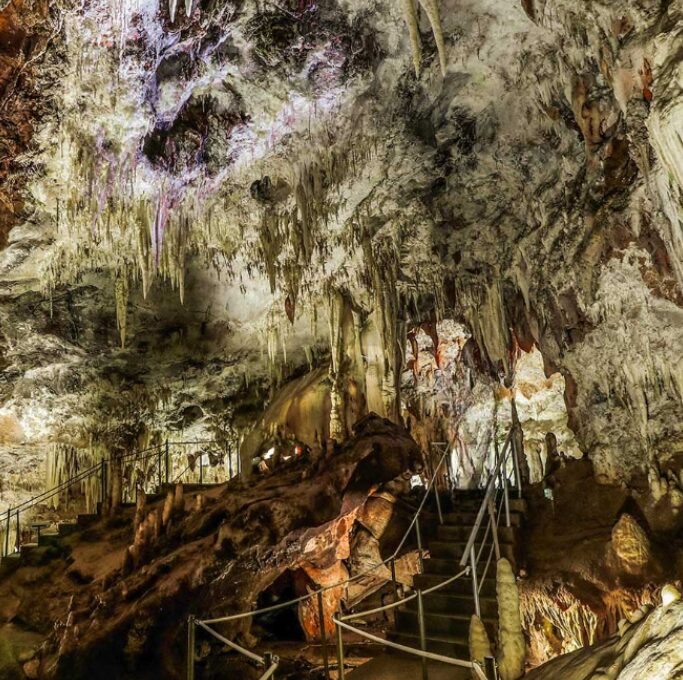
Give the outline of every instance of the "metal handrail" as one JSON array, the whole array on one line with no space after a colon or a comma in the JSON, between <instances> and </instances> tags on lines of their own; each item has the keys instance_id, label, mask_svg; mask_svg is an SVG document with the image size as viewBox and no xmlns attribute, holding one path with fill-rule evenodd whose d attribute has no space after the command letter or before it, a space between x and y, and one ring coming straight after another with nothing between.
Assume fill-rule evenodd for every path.
<instances>
[{"instance_id":1,"label":"metal handrail","mask_svg":"<svg viewBox=\"0 0 683 680\"><path fill-rule=\"evenodd\" d=\"M49 489L23 502L16 506L11 506L6 509L13 512L26 509L26 507L35 505L50 498L60 492L77 482L82 481L101 469L101 462L78 473L72 477ZM3 515L7 511L3 511Z\"/></svg>"},{"instance_id":2,"label":"metal handrail","mask_svg":"<svg viewBox=\"0 0 683 680\"><path fill-rule=\"evenodd\" d=\"M391 565L392 579L396 590L395 569L395 561L408 538L412 529L416 528L418 543L418 551L422 560L422 549L419 528L419 517L423 510L429 495L434 487L439 473L452 447L453 441L446 447L437 464L429 481L421 502L418 507L398 546L389 557L359 573L341 582L319 588L300 597L265 608L211 619L197 620L192 617L188 617L188 648L187 652L188 666L188 680L194 680L194 642L195 638L194 627L199 624L204 630L207 626L252 617L282 609L316 597L321 601L321 597L324 592L346 586L370 574L383 566ZM322 640L326 656L326 641L324 637L324 622L322 618L322 607L320 607ZM435 492L440 523L443 519L440 502L438 498L438 491ZM228 645L237 651L241 651L234 643ZM329 670L326 662L327 677L329 678ZM216 633L211 629L211 634L217 637ZM448 583L455 579L451 578Z\"/></svg>"},{"instance_id":3,"label":"metal handrail","mask_svg":"<svg viewBox=\"0 0 683 680\"><path fill-rule=\"evenodd\" d=\"M399 545L390 556L368 568L364 571L340 582L317 589L297 598L265 608L211 619L204 619L203 623L212 624L227 622L258 615L286 607L311 598L318 592L323 592L345 586L375 571L379 568L387 565L397 558L398 554L405 543L415 523L418 516L421 512L444 460L450 449L446 449L437 465L420 504Z\"/></svg>"},{"instance_id":4,"label":"metal handrail","mask_svg":"<svg viewBox=\"0 0 683 680\"><path fill-rule=\"evenodd\" d=\"M10 529L12 518L15 518L14 532L16 532L15 551L21 546L21 532L20 515L30 509L47 501L72 487L97 475L100 477L100 500L104 502L107 491L105 487L107 477L107 468L112 464L112 458L100 460L101 461L79 472L55 486L40 493L33 497L22 502L16 506L10 506L0 514L5 525L4 540L0 548L0 554L9 555ZM167 441L161 444L138 451L131 452L120 457L116 460L125 464L157 456L161 461L161 455L169 453L169 447L176 446L207 444L215 444L215 440L198 440L171 442ZM159 473L159 481L161 481L161 467ZM188 467L182 474L187 471Z\"/></svg>"},{"instance_id":5,"label":"metal handrail","mask_svg":"<svg viewBox=\"0 0 683 680\"><path fill-rule=\"evenodd\" d=\"M510 456L512 456L515 481L520 494L522 486L519 469L518 454L513 438L514 425L507 433L502 453L497 458L496 464L491 472L484 497L478 511L476 519L460 561L461 567L470 562L476 616L481 616L480 597L480 592L491 562L494 550L499 552L498 529L500 518L500 512L495 513L495 509L497 498L496 482L499 478L501 495L499 510L504 504L507 528L511 526L509 503L508 481L505 470ZM482 575L481 582L479 582L477 568L483 553L490 532L493 532L493 540ZM489 517L488 523L478 551L475 547L484 516L488 510Z\"/></svg>"},{"instance_id":6,"label":"metal handrail","mask_svg":"<svg viewBox=\"0 0 683 680\"><path fill-rule=\"evenodd\" d=\"M331 617L336 626L340 680L344 680L342 627L355 632L368 639L421 657L424 664L429 659L473 669L478 678L487 679L477 662L460 660L404 646L350 626L347 622L365 616L393 609L417 598L418 610L422 611L422 597L440 589L466 574L472 575L476 614L480 616L479 589L477 574L477 566L491 528L496 538L493 548L497 542L497 524L490 518L478 555L475 555L474 545L490 499L495 491L495 482L507 462L512 440L512 429L507 434L502 454L491 472L482 504L477 514L474 526L467 542L465 552L460 564L465 569L430 588L399 599L397 594L394 564L399 553L407 541L411 531L415 528L417 536L419 557L422 562L422 549L419 525L419 518L443 464L451 450L453 442L446 447L433 472L421 501L399 544L390 557L343 581L310 592L303 596L265 608L201 621L188 617L188 665L188 680L194 680L195 642L194 626L199 625L233 649L244 654L247 650L219 635L212 629L207 629L207 625L234 621L256 616L289 607L317 596L320 604L322 594L328 590L343 587L375 571L379 568L391 564L396 597L392 603L360 613ZM320 625L325 657L325 668L329 676L322 610L320 606ZM437 490L435 492L440 523L444 523ZM507 508L507 485L504 479L501 506L504 500ZM250 652L244 655L252 659L259 656ZM490 554L484 573L485 577L491 558ZM423 622L420 635L424 638ZM515 474L519 484L519 472ZM506 518L509 526L509 510Z\"/></svg>"},{"instance_id":7,"label":"metal handrail","mask_svg":"<svg viewBox=\"0 0 683 680\"><path fill-rule=\"evenodd\" d=\"M388 640L372 634L367 631L352 626L334 616L332 617L338 632L337 638L338 644L341 640L341 628L357 634L369 640L394 649L420 657L424 660L431 660L455 666L472 669L480 680L487 680L486 676L483 672L478 663L471 661L460 660L424 650L410 647ZM344 680L345 678L343 650L341 653L339 662L339 680Z\"/></svg>"},{"instance_id":8,"label":"metal handrail","mask_svg":"<svg viewBox=\"0 0 683 680\"><path fill-rule=\"evenodd\" d=\"M195 623L223 643L239 652L248 658L260 664L265 664L265 658L256 654L223 636L202 621L197 620Z\"/></svg>"},{"instance_id":9,"label":"metal handrail","mask_svg":"<svg viewBox=\"0 0 683 680\"><path fill-rule=\"evenodd\" d=\"M469 554L474 544L485 513L487 509L488 501L495 487L495 481L502 467L504 461L506 461L511 440L512 431L510 430L507 435L502 453L498 460L494 469L490 475L490 478L486 488L486 492L476 518L475 523L465 548L463 557L460 562L461 567L465 565L469 558Z\"/></svg>"}]
</instances>

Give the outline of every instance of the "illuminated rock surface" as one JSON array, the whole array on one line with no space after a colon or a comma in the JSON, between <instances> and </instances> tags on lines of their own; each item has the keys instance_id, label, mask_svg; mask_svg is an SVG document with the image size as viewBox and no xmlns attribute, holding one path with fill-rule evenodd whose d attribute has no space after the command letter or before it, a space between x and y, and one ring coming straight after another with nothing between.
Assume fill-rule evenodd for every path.
<instances>
[{"instance_id":1,"label":"illuminated rock surface","mask_svg":"<svg viewBox=\"0 0 683 680\"><path fill-rule=\"evenodd\" d=\"M104 460L112 460L111 494L134 499L137 480L151 471L121 464L122 457L165 442L211 440L210 453L177 449L169 478L206 469L216 483L241 470L229 499L216 490L197 500L186 490L138 508L136 521L109 508L91 543L70 538L71 557L58 554L59 574L42 565L19 569L1 605L0 624L52 636L49 651L19 664L26 678L88 673L100 640L116 628L118 651L131 678L150 651L177 647L189 596L207 582L223 581L259 547L235 590L202 593L205 614L243 607L366 569L397 544L433 459L445 452L449 481L471 490L487 479L517 413L531 486L520 592L529 666L603 639L654 597L664 582L683 579L683 201L682 0L513 0L292 0L268 4L229 0L5 0L0 3L0 512ZM376 436L398 457L364 469L350 488L341 455L361 439L353 430L371 412L393 423ZM90 482L33 510L30 519L97 510L98 486ZM385 596L386 565L347 592L331 589L326 606ZM667 651L654 638L618 672L643 674L648 662L662 674ZM397 582L410 589L418 564L414 544L396 561ZM308 643L320 627L308 604L296 616ZM168 629L150 636L160 602L172 612ZM74 667L48 664L73 656L80 640L91 650ZM679 623L658 610L648 618L660 630ZM173 678L182 661L171 651L162 672ZM277 564L259 571L265 552L277 551ZM256 640L282 624L256 624Z\"/></svg>"}]
</instances>

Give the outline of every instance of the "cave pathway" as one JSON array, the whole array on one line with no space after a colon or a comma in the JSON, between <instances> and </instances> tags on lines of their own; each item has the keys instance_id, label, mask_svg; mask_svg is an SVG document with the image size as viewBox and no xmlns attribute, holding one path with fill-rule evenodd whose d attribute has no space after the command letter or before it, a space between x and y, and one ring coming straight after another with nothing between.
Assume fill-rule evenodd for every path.
<instances>
[{"instance_id":1,"label":"cave pathway","mask_svg":"<svg viewBox=\"0 0 683 680\"><path fill-rule=\"evenodd\" d=\"M352 672L347 673L348 677L354 680L421 680L422 676L421 663L420 659L414 659L404 655L380 655ZM429 680L466 680L471 678L471 672L467 669L463 669L446 664L431 662L429 666Z\"/></svg>"}]
</instances>

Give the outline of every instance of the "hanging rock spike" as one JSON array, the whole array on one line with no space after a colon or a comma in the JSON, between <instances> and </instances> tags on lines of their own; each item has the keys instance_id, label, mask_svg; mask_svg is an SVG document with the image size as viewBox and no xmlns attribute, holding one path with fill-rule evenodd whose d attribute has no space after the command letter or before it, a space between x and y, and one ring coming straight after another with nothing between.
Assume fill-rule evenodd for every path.
<instances>
[{"instance_id":1,"label":"hanging rock spike","mask_svg":"<svg viewBox=\"0 0 683 680\"><path fill-rule=\"evenodd\" d=\"M414 4L414 0L402 0L403 4L403 12L405 20L409 30L413 62L416 77L419 78L420 72L422 55L417 17L416 9Z\"/></svg>"},{"instance_id":2,"label":"hanging rock spike","mask_svg":"<svg viewBox=\"0 0 683 680\"><path fill-rule=\"evenodd\" d=\"M446 60L445 45L437 0L419 0L429 19L437 48L442 75L445 76L446 72Z\"/></svg>"},{"instance_id":3,"label":"hanging rock spike","mask_svg":"<svg viewBox=\"0 0 683 680\"><path fill-rule=\"evenodd\" d=\"M177 8L177 4L178 0L169 0L169 5L170 21L172 24L175 20L175 17Z\"/></svg>"}]
</instances>

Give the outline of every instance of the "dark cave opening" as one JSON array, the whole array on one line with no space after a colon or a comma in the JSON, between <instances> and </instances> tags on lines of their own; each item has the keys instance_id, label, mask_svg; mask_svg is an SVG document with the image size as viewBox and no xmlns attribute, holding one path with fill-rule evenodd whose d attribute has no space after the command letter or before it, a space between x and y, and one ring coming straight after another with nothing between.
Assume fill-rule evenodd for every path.
<instances>
[{"instance_id":1,"label":"dark cave opening","mask_svg":"<svg viewBox=\"0 0 683 680\"><path fill-rule=\"evenodd\" d=\"M293 605L258 615L254 617L254 626L263 629L263 639L274 641L305 641L305 634L298 616L298 605ZM284 571L270 586L260 593L257 602L257 610L275 606L298 598L306 594L306 584L311 582L302 569Z\"/></svg>"}]
</instances>

